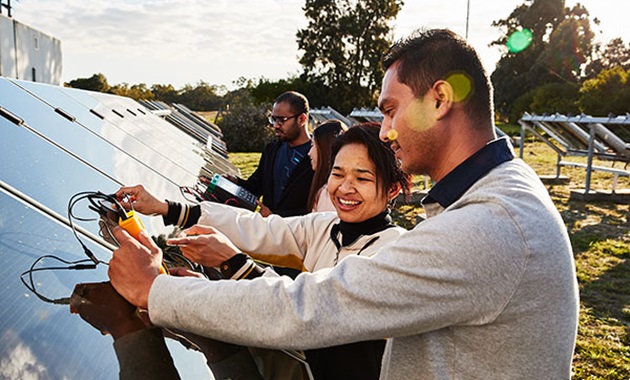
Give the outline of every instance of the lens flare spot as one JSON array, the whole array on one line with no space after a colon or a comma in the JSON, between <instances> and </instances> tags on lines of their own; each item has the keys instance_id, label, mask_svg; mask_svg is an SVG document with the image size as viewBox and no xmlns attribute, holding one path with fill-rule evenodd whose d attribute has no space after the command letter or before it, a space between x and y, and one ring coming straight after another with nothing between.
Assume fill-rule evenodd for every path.
<instances>
[{"instance_id":1,"label":"lens flare spot","mask_svg":"<svg viewBox=\"0 0 630 380\"><path fill-rule=\"evenodd\" d=\"M396 130L390 129L387 134L387 137L389 141L393 141L397 139L398 135L398 132Z\"/></svg>"},{"instance_id":2,"label":"lens flare spot","mask_svg":"<svg viewBox=\"0 0 630 380\"><path fill-rule=\"evenodd\" d=\"M431 99L416 98L406 107L403 118L407 127L417 132L422 132L432 127L436 121L432 119L433 114L429 111L435 106Z\"/></svg>"},{"instance_id":3,"label":"lens flare spot","mask_svg":"<svg viewBox=\"0 0 630 380\"><path fill-rule=\"evenodd\" d=\"M533 34L530 29L526 29L519 30L514 32L509 36L506 44L510 52L514 53L518 53L526 49L531 43L533 39Z\"/></svg>"},{"instance_id":4,"label":"lens flare spot","mask_svg":"<svg viewBox=\"0 0 630 380\"><path fill-rule=\"evenodd\" d=\"M473 90L472 80L471 80L470 76L462 72L457 72L449 75L446 79L453 89L454 93L454 102L460 102L466 100L471 94Z\"/></svg>"}]
</instances>

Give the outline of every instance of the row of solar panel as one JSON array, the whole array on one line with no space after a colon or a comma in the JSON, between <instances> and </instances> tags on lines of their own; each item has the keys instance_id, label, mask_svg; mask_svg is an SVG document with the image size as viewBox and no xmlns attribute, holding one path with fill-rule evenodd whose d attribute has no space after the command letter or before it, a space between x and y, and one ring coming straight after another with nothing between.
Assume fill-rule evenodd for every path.
<instances>
[{"instance_id":1,"label":"row of solar panel","mask_svg":"<svg viewBox=\"0 0 630 380\"><path fill-rule=\"evenodd\" d=\"M532 115L525 113L519 121L521 128L521 140L525 141L526 133L531 133L557 153L556 174L552 179L557 180L561 178L561 167L577 167L586 169L584 188L579 190L575 189L571 191L571 198L585 201L606 199L612 201L627 202L630 182L630 172L627 167L630 162L630 114L617 116L601 117L594 117L586 115L572 116L567 116L559 114L551 115ZM591 191L591 174L595 171L605 172L613 175L611 188L609 192L599 190ZM571 156L587 156L586 162L564 160ZM608 165L596 165L592 163L594 158L611 163ZM522 144L519 155L523 158L524 150ZM621 165L614 166L618 161Z\"/></svg>"},{"instance_id":2,"label":"row of solar panel","mask_svg":"<svg viewBox=\"0 0 630 380\"><path fill-rule=\"evenodd\" d=\"M181 104L174 104L170 106L164 102L151 100L143 100L138 103L157 113L170 123L176 126L188 134L202 143L206 144L206 148L222 159L217 160L222 161L227 160L228 156L227 146L223 140L223 135L219 127L211 123Z\"/></svg>"},{"instance_id":3,"label":"row of solar panel","mask_svg":"<svg viewBox=\"0 0 630 380\"><path fill-rule=\"evenodd\" d=\"M118 377L118 367L110 337L104 337L76 315L70 314L68 306L45 303L33 295L20 281L20 276L39 258L50 254L72 262L86 257L68 225L67 206L72 195L82 191L114 192L122 185L142 183L159 197L184 201L178 186L194 184L199 175L211 174L207 163L217 155L207 150L204 144L150 112L147 108L128 98L73 89L0 78L0 160L3 166L0 181L0 286L3 291L4 306L0 310L0 378L67 378L114 379ZM94 270L58 270L33 272L33 280L40 292L49 298L69 297L76 283L107 281L106 266L100 265ZM182 378L207 378L211 376L201 355L183 348L179 343L168 342ZM98 225L94 222L80 223L82 239L100 260L107 261L111 255L110 247L99 237ZM169 235L175 231L171 228L166 228L158 218L144 218L144 222L152 235ZM47 257L38 264L38 268L59 266L59 262ZM92 217L96 214L83 207L77 214L82 217Z\"/></svg>"}]
</instances>

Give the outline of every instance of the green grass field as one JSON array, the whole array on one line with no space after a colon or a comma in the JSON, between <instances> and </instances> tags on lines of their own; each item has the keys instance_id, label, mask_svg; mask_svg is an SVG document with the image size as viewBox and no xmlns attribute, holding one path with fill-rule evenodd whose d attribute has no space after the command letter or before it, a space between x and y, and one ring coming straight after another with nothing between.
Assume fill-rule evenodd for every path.
<instances>
[{"instance_id":1,"label":"green grass field","mask_svg":"<svg viewBox=\"0 0 630 380\"><path fill-rule=\"evenodd\" d=\"M569 182L546 185L566 224L573 246L581 300L579 329L573 365L574 379L630 379L630 205L607 202L584 202L569 199L570 191L584 187L585 170L580 168L563 168L561 174L569 178ZM524 160L541 175L555 175L556 155L551 149L539 142L528 139L524 145ZM399 203L394 211L395 222L406 228L412 228L423 213L422 207L416 203L406 204ZM255 153L230 153L230 160L241 170L242 176L247 177L256 167L261 154ZM612 187L613 175L601 172L593 172L590 188L598 190L608 190ZM620 176L616 189L630 189L630 179ZM416 175L414 182L416 190L424 190L424 178ZM595 163L599 165L611 165L606 163Z\"/></svg>"}]
</instances>

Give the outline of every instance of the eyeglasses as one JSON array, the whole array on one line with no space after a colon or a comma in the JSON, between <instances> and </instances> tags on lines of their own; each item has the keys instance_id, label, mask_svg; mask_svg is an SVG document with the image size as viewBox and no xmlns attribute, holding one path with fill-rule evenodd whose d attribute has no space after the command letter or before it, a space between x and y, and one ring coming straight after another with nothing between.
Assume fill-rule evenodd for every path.
<instances>
[{"instance_id":1,"label":"eyeglasses","mask_svg":"<svg viewBox=\"0 0 630 380\"><path fill-rule=\"evenodd\" d=\"M300 115L296 115L288 117L276 116L272 115L268 117L268 120L271 125L277 124L282 125L287 121L293 118L295 118L299 116Z\"/></svg>"}]
</instances>

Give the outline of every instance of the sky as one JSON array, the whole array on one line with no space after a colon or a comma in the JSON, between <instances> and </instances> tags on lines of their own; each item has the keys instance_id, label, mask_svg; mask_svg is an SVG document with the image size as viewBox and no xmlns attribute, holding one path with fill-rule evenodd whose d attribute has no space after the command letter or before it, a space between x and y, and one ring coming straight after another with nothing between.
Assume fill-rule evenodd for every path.
<instances>
[{"instance_id":1,"label":"sky","mask_svg":"<svg viewBox=\"0 0 630 380\"><path fill-rule=\"evenodd\" d=\"M195 86L200 81L233 89L238 77L280 79L301 72L295 33L308 25L302 10L303 0L13 0L13 18L61 41L63 65L62 80L66 82L78 78L87 78L96 73L103 73L111 85L123 83L134 84L172 84L177 90L187 84ZM524 0L405 0L405 4L393 24L395 39L403 37L418 27L449 28L463 37L466 33L467 4L470 3L468 39L477 50L487 70L492 72L501 55L500 47L488 47L490 43L499 37L500 31L490 26L493 21L505 18ZM626 44L630 42L630 30L627 26L627 16L630 12L630 3L626 0L580 0L590 14L600 20L597 39L604 42L620 36ZM566 6L572 6L578 1L566 0Z\"/></svg>"}]
</instances>

